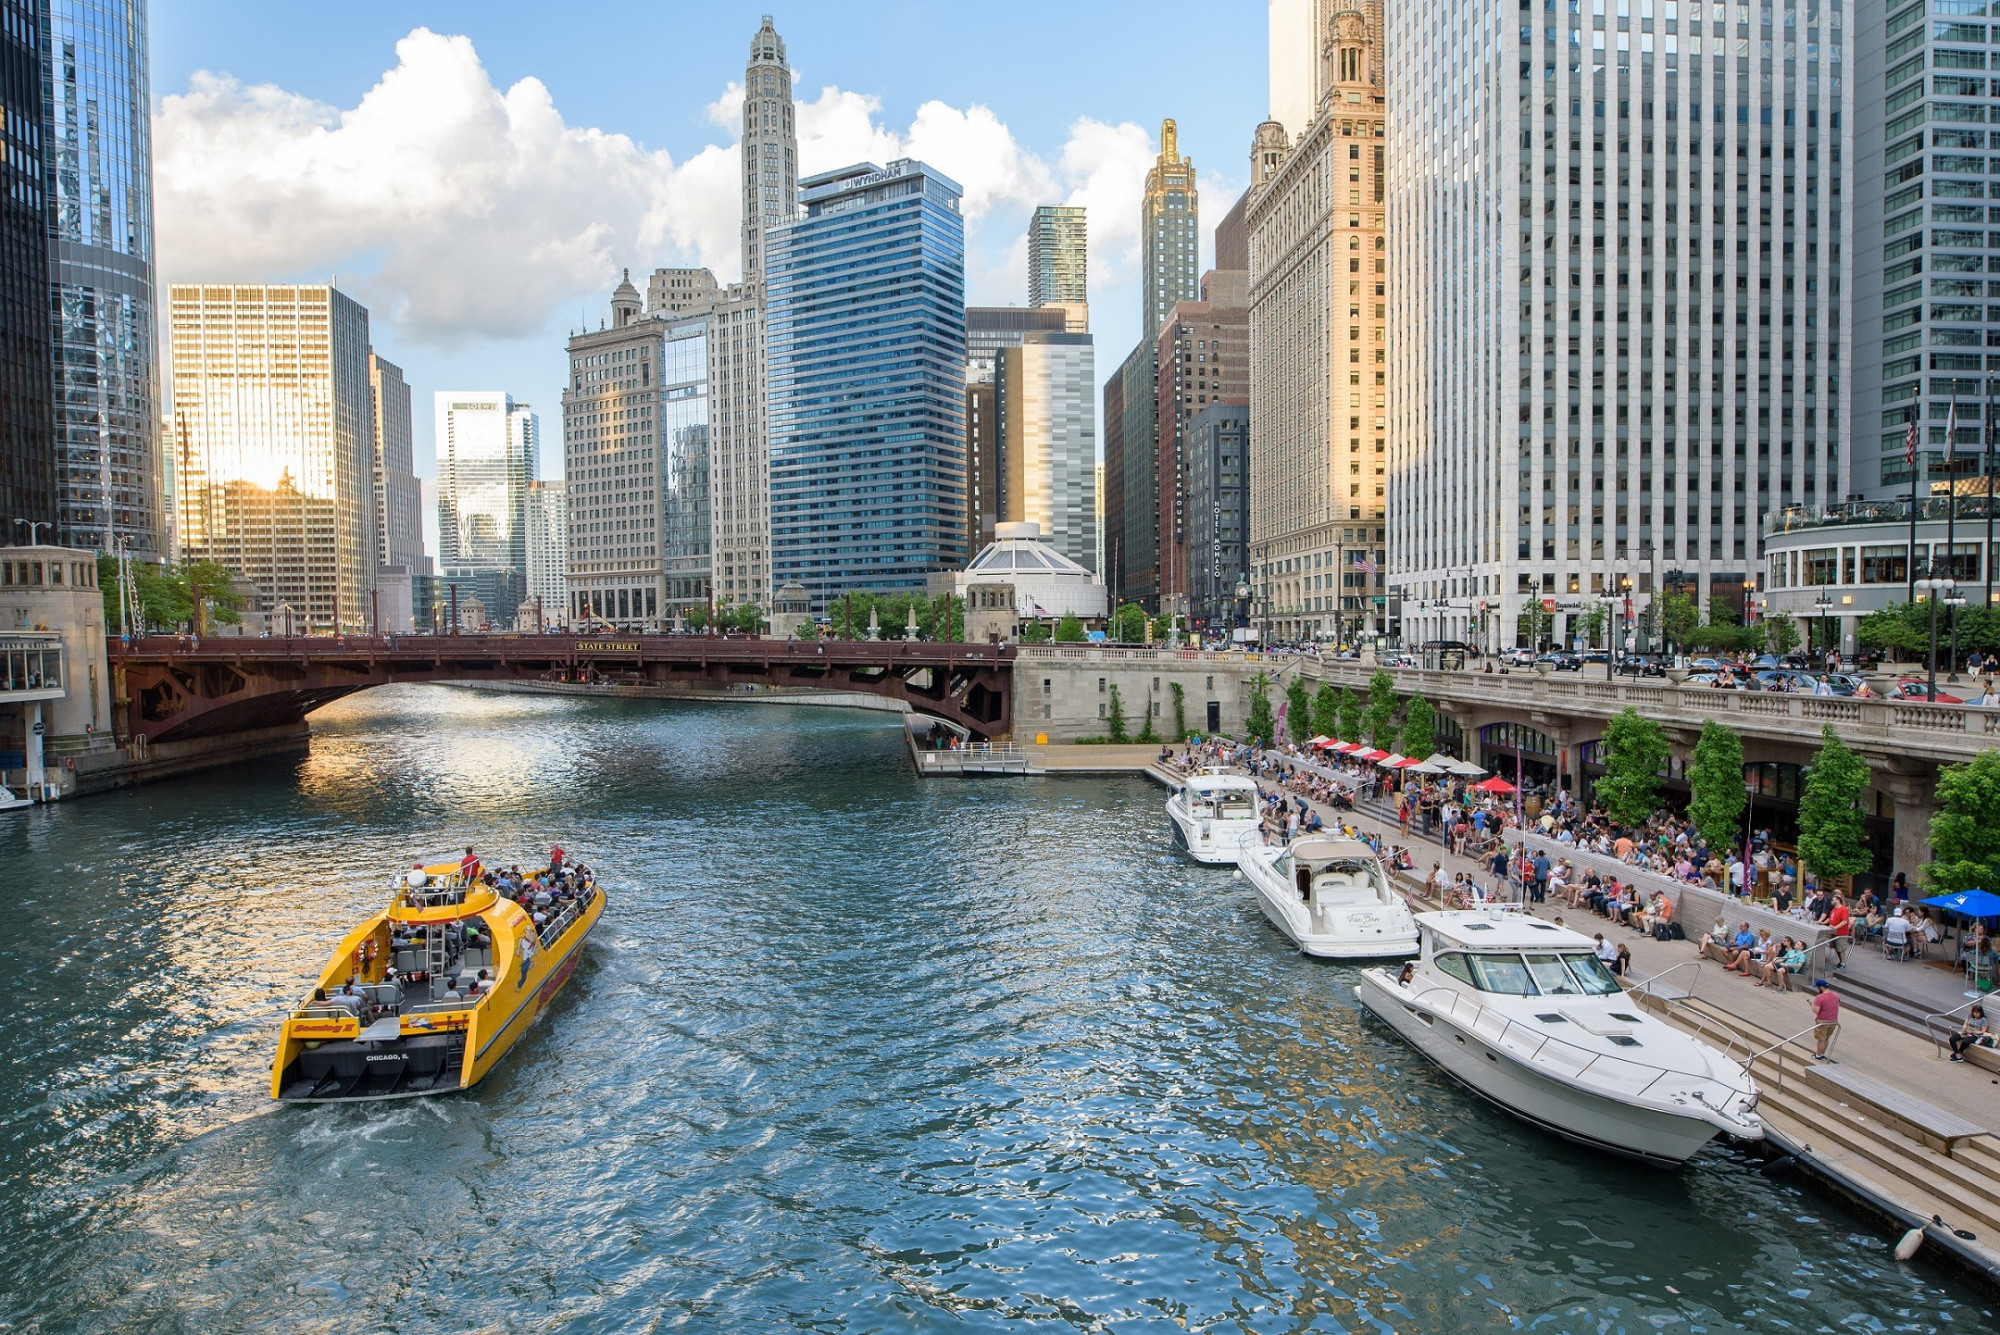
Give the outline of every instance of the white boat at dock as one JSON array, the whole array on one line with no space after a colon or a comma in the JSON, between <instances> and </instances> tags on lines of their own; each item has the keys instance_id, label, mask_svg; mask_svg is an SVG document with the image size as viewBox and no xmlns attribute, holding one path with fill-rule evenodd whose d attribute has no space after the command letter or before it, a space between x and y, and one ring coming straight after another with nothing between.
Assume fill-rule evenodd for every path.
<instances>
[{"instance_id":1,"label":"white boat at dock","mask_svg":"<svg viewBox=\"0 0 2000 1335\"><path fill-rule=\"evenodd\" d=\"M1415 917L1390 883L1386 870L1372 847L1359 839L1311 834L1287 846L1247 845L1238 866L1253 888L1265 915L1307 955L1335 959L1404 958L1417 953L1418 935Z\"/></svg>"},{"instance_id":2,"label":"white boat at dock","mask_svg":"<svg viewBox=\"0 0 2000 1335\"><path fill-rule=\"evenodd\" d=\"M1245 840L1255 845L1261 839L1260 795L1254 779L1213 771L1203 771L1186 777L1167 800L1166 809L1176 843L1198 862L1210 865L1235 865Z\"/></svg>"},{"instance_id":3,"label":"white boat at dock","mask_svg":"<svg viewBox=\"0 0 2000 1335\"><path fill-rule=\"evenodd\" d=\"M1764 1136L1755 1084L1744 1068L1718 1050L1648 1014L1630 999L1594 954L1592 939L1522 913L1495 909L1418 914L1422 950L1407 982L1395 967L1366 970L1356 991L1363 1004L1455 1080L1504 1110L1567 1140L1658 1165L1677 1168L1720 1133L1748 1141Z\"/></svg>"}]
</instances>

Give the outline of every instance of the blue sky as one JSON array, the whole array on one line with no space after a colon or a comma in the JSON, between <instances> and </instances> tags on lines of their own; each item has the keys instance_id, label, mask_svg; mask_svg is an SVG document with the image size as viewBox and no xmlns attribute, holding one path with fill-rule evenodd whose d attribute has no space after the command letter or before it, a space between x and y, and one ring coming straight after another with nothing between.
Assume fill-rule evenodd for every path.
<instances>
[{"instance_id":1,"label":"blue sky","mask_svg":"<svg viewBox=\"0 0 2000 1335\"><path fill-rule=\"evenodd\" d=\"M935 4L433 3L309 5L186 0L151 11L161 280L323 281L332 276L370 307L376 347L405 368L415 391L419 474L431 472L431 392L441 389L507 389L542 413L545 475L559 476L562 339L581 319L595 325L620 268L708 262L725 281L736 274L735 140L729 98L762 13L772 12L796 72L805 170L904 152L927 159L968 186L970 300L1025 303L1021 232L1034 203L1082 202L1091 210L1093 323L1101 378L1137 340L1136 198L1161 117L1172 116L1200 173L1205 235L1245 185L1249 136L1266 111L1265 5L1247 2Z\"/></svg>"}]
</instances>

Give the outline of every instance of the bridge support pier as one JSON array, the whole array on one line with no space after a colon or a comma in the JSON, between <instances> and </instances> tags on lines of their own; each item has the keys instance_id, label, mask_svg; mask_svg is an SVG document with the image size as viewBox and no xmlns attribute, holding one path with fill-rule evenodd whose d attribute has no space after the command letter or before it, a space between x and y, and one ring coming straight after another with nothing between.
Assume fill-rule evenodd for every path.
<instances>
[{"instance_id":1,"label":"bridge support pier","mask_svg":"<svg viewBox=\"0 0 2000 1335\"><path fill-rule=\"evenodd\" d=\"M1889 795L1894 805L1894 829L1893 870L1906 872L1914 882L1921 867L1930 860L1929 823L1940 808L1936 795L1936 769L1929 766L1919 767L1899 758L1874 758L1876 787Z\"/></svg>"}]
</instances>

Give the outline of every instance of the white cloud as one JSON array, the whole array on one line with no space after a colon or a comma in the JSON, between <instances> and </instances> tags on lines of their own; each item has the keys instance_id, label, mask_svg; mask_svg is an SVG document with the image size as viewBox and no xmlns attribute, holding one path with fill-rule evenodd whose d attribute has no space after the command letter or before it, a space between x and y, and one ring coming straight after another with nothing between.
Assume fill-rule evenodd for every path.
<instances>
[{"instance_id":1,"label":"white cloud","mask_svg":"<svg viewBox=\"0 0 2000 1335\"><path fill-rule=\"evenodd\" d=\"M505 90L495 86L469 39L417 28L396 44L397 63L351 108L332 106L279 89L204 72L161 102L155 125L161 272L167 281L339 279L408 342L440 347L539 336L557 313L599 305L619 268L704 263L727 282L738 272L740 83L730 82L702 114L726 138L680 162L625 135L567 123L541 81L526 77ZM1033 205L1062 199L1090 209L1094 290L1129 281L1136 270L1139 197L1154 152L1146 130L1079 119L1051 164L1021 144L992 108L925 102L905 129L885 125L879 98L829 85L797 105L802 175L857 162L919 157L962 184L969 231L968 267L982 291L1021 282L1020 227Z\"/></svg>"}]
</instances>

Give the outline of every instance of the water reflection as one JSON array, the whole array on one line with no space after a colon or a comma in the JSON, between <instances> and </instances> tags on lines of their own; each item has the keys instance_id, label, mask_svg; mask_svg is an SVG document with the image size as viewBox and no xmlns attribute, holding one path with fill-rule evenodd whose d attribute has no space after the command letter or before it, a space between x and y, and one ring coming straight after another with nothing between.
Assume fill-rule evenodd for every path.
<instances>
[{"instance_id":1,"label":"water reflection","mask_svg":"<svg viewBox=\"0 0 2000 1335\"><path fill-rule=\"evenodd\" d=\"M1157 792L1134 780L920 784L906 772L894 719L846 712L633 704L413 688L370 693L321 714L312 757L36 812L0 833L25 888L0 960L17 998L16 1023L0 1030L1 1318L45 1331L987 1329L1023 1319L1078 1329L1346 1330L1975 1328L1994 1322L1990 1304L1887 1259L1885 1242L1724 1152L1670 1177L1587 1155L1514 1125L1461 1093L1355 1008L1350 970L1302 960L1264 926L1238 882L1167 854ZM553 838L606 868L615 897L576 981L533 1036L473 1095L414 1103L270 1111L264 1099L272 1024L395 866L472 841L491 857L527 858Z\"/></svg>"}]
</instances>

